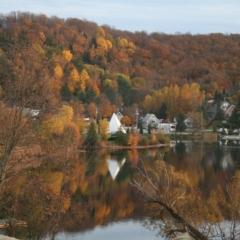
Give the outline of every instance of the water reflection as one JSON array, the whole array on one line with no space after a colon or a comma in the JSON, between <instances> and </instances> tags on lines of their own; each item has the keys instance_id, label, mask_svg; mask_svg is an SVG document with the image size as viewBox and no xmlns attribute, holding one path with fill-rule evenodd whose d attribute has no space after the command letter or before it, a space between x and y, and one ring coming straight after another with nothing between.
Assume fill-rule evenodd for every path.
<instances>
[{"instance_id":1,"label":"water reflection","mask_svg":"<svg viewBox=\"0 0 240 240\"><path fill-rule=\"evenodd\" d=\"M33 168L25 169L6 186L1 197L1 220L12 217L28 222L28 228L9 228L6 233L21 238L40 239L50 235L54 238L61 232L69 233L84 237L84 232L91 230L100 225L106 227L106 232L112 221L132 221L136 219L141 220L150 215L145 203L140 201L141 195L138 190L132 187L128 182L139 174L137 169L142 161L147 169L154 169L154 163L160 159L163 159L177 170L187 173L192 184L202 189L206 195L220 183L224 183L229 180L234 173L238 163L239 149L237 148L216 145L178 142L173 148L145 149L140 151L134 150L128 150L88 152L74 157L67 161L63 162L56 160L47 161L40 166ZM125 227L129 228L130 224L126 222Z\"/></svg>"},{"instance_id":2,"label":"water reflection","mask_svg":"<svg viewBox=\"0 0 240 240\"><path fill-rule=\"evenodd\" d=\"M109 171L113 180L115 180L115 179L117 176L121 168L125 162L126 160L126 158L124 158L120 161L122 162L118 162L117 160L113 159L109 159L107 160Z\"/></svg>"}]
</instances>

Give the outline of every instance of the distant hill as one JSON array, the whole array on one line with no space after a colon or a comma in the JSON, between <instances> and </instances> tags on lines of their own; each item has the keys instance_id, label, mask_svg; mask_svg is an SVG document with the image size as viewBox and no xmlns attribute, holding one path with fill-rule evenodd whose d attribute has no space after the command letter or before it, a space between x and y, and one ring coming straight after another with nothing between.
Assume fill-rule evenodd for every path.
<instances>
[{"instance_id":1,"label":"distant hill","mask_svg":"<svg viewBox=\"0 0 240 240\"><path fill-rule=\"evenodd\" d=\"M169 35L162 33L131 32L114 29L106 25L100 27L95 23L75 18L63 19L56 17L48 17L43 14L39 15L21 12L14 12L8 15L0 15L0 50L2 54L9 51L14 44L34 44L38 51L49 59L53 59L51 66L57 91L62 100L68 101L72 99L79 100L86 104L93 102L99 104L103 98L108 99L112 105L120 106L132 106L135 102L146 112L146 96L153 96L159 89L168 88L176 84L180 89L187 84L198 83L201 92L208 98L213 98L216 92L224 93L230 103L236 103L240 80L240 34L226 35L222 34L194 35L189 34ZM150 110L158 114L161 104L156 108Z\"/></svg>"}]
</instances>

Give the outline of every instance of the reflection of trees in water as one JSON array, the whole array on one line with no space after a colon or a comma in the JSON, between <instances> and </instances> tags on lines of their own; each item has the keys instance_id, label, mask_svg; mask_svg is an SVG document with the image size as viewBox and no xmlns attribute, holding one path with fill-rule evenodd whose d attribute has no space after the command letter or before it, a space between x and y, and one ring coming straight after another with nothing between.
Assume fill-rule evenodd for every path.
<instances>
[{"instance_id":1,"label":"reflection of trees in water","mask_svg":"<svg viewBox=\"0 0 240 240\"><path fill-rule=\"evenodd\" d=\"M232 152L233 148L220 147L216 145L205 143L198 143L188 142L186 147L186 151L184 153L184 142L181 142L181 145L175 145L177 146L167 153L164 160L170 164L175 167L176 170L181 171L187 172L190 180L197 186L201 187L202 190L205 189L207 195L218 183L224 183L227 179L231 177L235 170L234 169L235 167L234 162L237 158L237 154L235 154L235 158L231 157L233 156Z\"/></svg>"},{"instance_id":2,"label":"reflection of trees in water","mask_svg":"<svg viewBox=\"0 0 240 240\"><path fill-rule=\"evenodd\" d=\"M186 231L196 239L210 239L214 238L221 239L232 239L237 240L240 236L240 173L237 173L231 182L222 187L220 186L216 189L211 191L210 195L206 198L200 189L196 188L191 182L186 174L177 172L173 167L160 160L155 162L155 167L152 169L147 169L143 164L140 170L140 177L133 180L133 184L145 197L149 204L149 210L152 210L153 218L148 222L147 227L159 228L161 236L162 235L170 238Z\"/></svg>"},{"instance_id":3,"label":"reflection of trees in water","mask_svg":"<svg viewBox=\"0 0 240 240\"><path fill-rule=\"evenodd\" d=\"M175 148L175 150L179 160L182 160L184 155L186 152L186 148L185 143L181 142L177 142L179 143L176 143Z\"/></svg>"},{"instance_id":4,"label":"reflection of trees in water","mask_svg":"<svg viewBox=\"0 0 240 240\"><path fill-rule=\"evenodd\" d=\"M26 169L5 188L5 192L1 202L0 214L1 218L14 217L20 220L24 220L29 223L28 227L20 230L13 228L14 235L21 237L27 235L42 238L48 233L52 232L55 234L60 231L76 232L94 228L97 224L106 225L113 220L125 218L134 218L146 216L143 211L146 207L139 203L141 194L136 189L129 185L129 180L136 177L138 165L132 168L132 162L127 160L122 166L114 182L109 173L107 159L113 159L119 162L125 157L134 156L133 152L123 151L116 151L110 153L105 151L85 153L86 160L81 157L69 159L68 166L57 159L45 165L42 165L35 169ZM221 203L216 200L220 197L224 200L226 192L212 192L209 196L212 198L201 200L202 194L200 190L195 189L196 184L192 177L199 174L199 168L194 165L193 157L192 153L187 153L187 161L185 155L182 161L178 161L178 157L175 153L175 160L190 168L195 167L190 179L190 177L183 173L176 172L172 175L175 179L173 184L167 188L167 183L162 189L164 197L173 204L175 210L181 207L180 213L186 214L186 219L190 218L193 211L194 214L201 213L201 218L197 219L196 215L194 215L194 224L199 224L201 219L205 219L203 215L206 213L206 220L210 215L206 209L206 201L212 202L213 211L215 211L215 205L224 206L226 200ZM138 158L141 159L147 169L156 169L155 164L161 156L174 156L170 149L158 149L160 150L148 151L144 150L138 152ZM169 215L163 212L164 221L160 226L163 232L167 229L172 229L177 226L182 228L182 224L177 223L171 219ZM199 158L198 163L201 159L201 148L194 148L195 153ZM159 209L154 207L154 212L157 213L156 218L159 219ZM175 203L176 197L185 192L187 190ZM163 173L158 180L165 178ZM189 212L188 214L183 211Z\"/></svg>"},{"instance_id":5,"label":"reflection of trees in water","mask_svg":"<svg viewBox=\"0 0 240 240\"><path fill-rule=\"evenodd\" d=\"M15 228L13 229L12 235L22 238L27 235L30 237L35 236L40 239L52 233L53 238L58 231L81 231L94 228L97 225L105 225L114 220L131 217L144 216L143 209L139 204L139 192L129 186L128 181L135 171L131 166L129 161L124 164L117 177L114 182L108 172L107 158L111 157L120 160L121 157L126 156L127 153L117 153L117 157L112 153L102 152L98 152L97 158L93 158L95 154L90 154L91 158L87 161L81 158L71 159L68 166L55 160L52 164L42 165L36 169L27 170L13 180L5 189L3 197L1 198L0 213L1 218L9 218L14 217L28 222L28 227L23 229Z\"/></svg>"},{"instance_id":6,"label":"reflection of trees in water","mask_svg":"<svg viewBox=\"0 0 240 240\"><path fill-rule=\"evenodd\" d=\"M240 160L239 153L240 147L234 147L236 148L232 148L230 153L231 153L232 158L238 167L240 167Z\"/></svg>"},{"instance_id":7,"label":"reflection of trees in water","mask_svg":"<svg viewBox=\"0 0 240 240\"><path fill-rule=\"evenodd\" d=\"M234 166L233 155L232 153L234 149L228 149L225 147L215 147L209 146L207 152L202 159L202 167L206 169L209 165L213 167L215 172L219 172L227 170L228 168L232 168Z\"/></svg>"}]
</instances>

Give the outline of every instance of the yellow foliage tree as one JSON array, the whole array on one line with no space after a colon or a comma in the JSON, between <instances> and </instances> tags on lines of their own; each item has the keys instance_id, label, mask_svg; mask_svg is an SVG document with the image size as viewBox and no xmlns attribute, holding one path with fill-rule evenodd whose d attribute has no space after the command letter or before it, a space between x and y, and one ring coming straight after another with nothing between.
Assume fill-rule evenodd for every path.
<instances>
[{"instance_id":1,"label":"yellow foliage tree","mask_svg":"<svg viewBox=\"0 0 240 240\"><path fill-rule=\"evenodd\" d=\"M86 80L89 79L89 76L86 70L84 69L83 69L80 74L79 77L79 85L83 92L84 90L85 92L86 86Z\"/></svg>"},{"instance_id":2,"label":"yellow foliage tree","mask_svg":"<svg viewBox=\"0 0 240 240\"><path fill-rule=\"evenodd\" d=\"M58 134L60 134L59 135L63 133L65 126L71 122L72 120L73 115L73 111L72 107L64 105L63 105L58 114L58 115L52 117L45 121L41 127L40 126L40 131L47 137L53 133Z\"/></svg>"},{"instance_id":3,"label":"yellow foliage tree","mask_svg":"<svg viewBox=\"0 0 240 240\"><path fill-rule=\"evenodd\" d=\"M75 120L75 124L78 126L80 133L83 133L87 130L88 126L87 122L85 121L83 117L79 117Z\"/></svg>"},{"instance_id":4,"label":"yellow foliage tree","mask_svg":"<svg viewBox=\"0 0 240 240\"><path fill-rule=\"evenodd\" d=\"M59 78L61 78L63 76L63 72L61 67L58 63L54 69L54 75Z\"/></svg>"},{"instance_id":5,"label":"yellow foliage tree","mask_svg":"<svg viewBox=\"0 0 240 240\"><path fill-rule=\"evenodd\" d=\"M105 32L102 27L98 27L97 30L98 35L104 37L105 37Z\"/></svg>"},{"instance_id":6,"label":"yellow foliage tree","mask_svg":"<svg viewBox=\"0 0 240 240\"><path fill-rule=\"evenodd\" d=\"M98 37L96 41L97 43L97 47L101 49L102 51L103 49L103 53L104 52L108 50L108 46L105 39L101 37L99 37L99 39Z\"/></svg>"},{"instance_id":7,"label":"yellow foliage tree","mask_svg":"<svg viewBox=\"0 0 240 240\"><path fill-rule=\"evenodd\" d=\"M62 57L63 57L65 61L70 62L72 60L72 56L73 56L71 52L68 50L63 50L62 53Z\"/></svg>"},{"instance_id":8,"label":"yellow foliage tree","mask_svg":"<svg viewBox=\"0 0 240 240\"><path fill-rule=\"evenodd\" d=\"M112 43L108 40L106 40L107 47L108 49L112 49Z\"/></svg>"},{"instance_id":9,"label":"yellow foliage tree","mask_svg":"<svg viewBox=\"0 0 240 240\"><path fill-rule=\"evenodd\" d=\"M52 191L52 193L56 195L60 194L61 189L62 185L63 177L63 173L61 172L50 172L52 173L48 173L45 177L44 182L45 182L48 189Z\"/></svg>"},{"instance_id":10,"label":"yellow foliage tree","mask_svg":"<svg viewBox=\"0 0 240 240\"><path fill-rule=\"evenodd\" d=\"M39 39L40 41L41 39L42 43L46 40L46 35L45 37L44 31L43 33L42 31L38 33Z\"/></svg>"},{"instance_id":11,"label":"yellow foliage tree","mask_svg":"<svg viewBox=\"0 0 240 240\"><path fill-rule=\"evenodd\" d=\"M73 113L73 108L71 106L63 105L59 112L59 114L58 114L60 119L61 119L66 123L68 123L72 121Z\"/></svg>"},{"instance_id":12,"label":"yellow foliage tree","mask_svg":"<svg viewBox=\"0 0 240 240\"><path fill-rule=\"evenodd\" d=\"M108 79L105 79L103 83L103 86L106 87L108 86L112 88L112 80Z\"/></svg>"},{"instance_id":13,"label":"yellow foliage tree","mask_svg":"<svg viewBox=\"0 0 240 240\"><path fill-rule=\"evenodd\" d=\"M146 111L149 112L152 110L152 97L149 95L148 94L145 98L144 103L143 101L143 106Z\"/></svg>"},{"instance_id":14,"label":"yellow foliage tree","mask_svg":"<svg viewBox=\"0 0 240 240\"><path fill-rule=\"evenodd\" d=\"M101 136L103 140L107 140L110 136L109 131L109 122L105 119L101 120L99 122L99 133Z\"/></svg>"},{"instance_id":15,"label":"yellow foliage tree","mask_svg":"<svg viewBox=\"0 0 240 240\"><path fill-rule=\"evenodd\" d=\"M74 68L70 73L69 79L68 81L68 85L71 92L73 92L75 87L77 87L77 85L80 81L80 78L77 70Z\"/></svg>"}]
</instances>

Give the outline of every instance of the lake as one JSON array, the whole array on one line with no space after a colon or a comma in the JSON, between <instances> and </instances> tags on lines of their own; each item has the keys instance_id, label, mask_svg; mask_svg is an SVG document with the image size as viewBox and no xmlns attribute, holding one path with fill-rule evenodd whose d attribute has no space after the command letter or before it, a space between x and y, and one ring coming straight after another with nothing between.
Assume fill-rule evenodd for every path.
<instances>
[{"instance_id":1,"label":"lake","mask_svg":"<svg viewBox=\"0 0 240 240\"><path fill-rule=\"evenodd\" d=\"M149 208L139 191L129 183L139 174L139 167L142 163L148 169L154 169L156 161L163 160L170 165L174 166L177 172L186 173L192 186L199 187L205 196L209 196L212 190L229 182L240 165L240 146L239 142L198 143L194 142L177 142L174 147L167 147L155 149L127 150L108 151L104 150L93 151L84 153L63 168L60 168L65 164L48 163L35 169L27 170L12 183L14 194L18 194L18 201L12 199L8 204L14 206L14 216L21 220L28 220L30 226L19 229L13 229L8 233L20 238L24 237L46 239L81 239L86 240L97 239L164 239L157 235L159 229L150 229L155 226L150 224L151 220ZM23 184L28 184L27 190L22 188ZM12 197L13 193L10 190L7 194Z\"/></svg>"}]
</instances>

